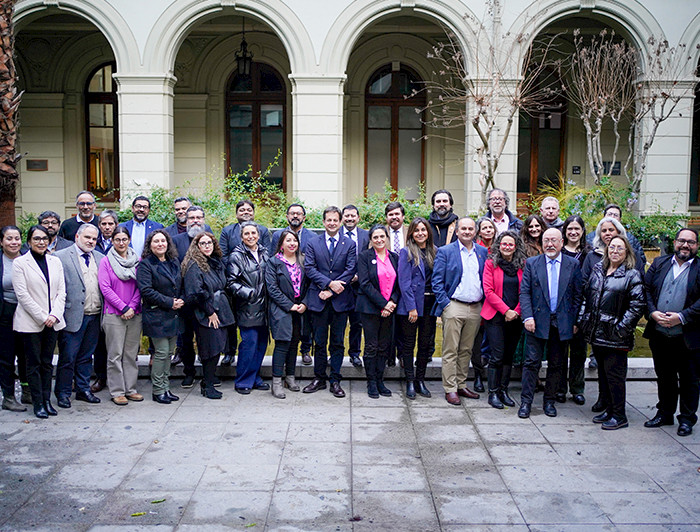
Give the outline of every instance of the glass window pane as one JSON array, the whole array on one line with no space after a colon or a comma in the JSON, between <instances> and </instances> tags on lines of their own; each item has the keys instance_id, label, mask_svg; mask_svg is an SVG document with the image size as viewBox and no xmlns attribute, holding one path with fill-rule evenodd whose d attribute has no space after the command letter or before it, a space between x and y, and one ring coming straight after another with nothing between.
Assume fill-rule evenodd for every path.
<instances>
[{"instance_id":1,"label":"glass window pane","mask_svg":"<svg viewBox=\"0 0 700 532\"><path fill-rule=\"evenodd\" d=\"M89 126L109 127L113 127L113 104L106 104L98 103L96 104L89 104Z\"/></svg>"},{"instance_id":2,"label":"glass window pane","mask_svg":"<svg viewBox=\"0 0 700 532\"><path fill-rule=\"evenodd\" d=\"M404 129L419 129L422 127L421 120L422 116L418 109L413 107L401 106L399 109L399 128Z\"/></svg>"},{"instance_id":3,"label":"glass window pane","mask_svg":"<svg viewBox=\"0 0 700 532\"><path fill-rule=\"evenodd\" d=\"M249 165L252 165L252 129L236 129L230 130L230 168L233 174L246 172Z\"/></svg>"},{"instance_id":4,"label":"glass window pane","mask_svg":"<svg viewBox=\"0 0 700 532\"><path fill-rule=\"evenodd\" d=\"M90 80L88 88L88 92L112 92L112 65L106 65L106 66L97 71Z\"/></svg>"},{"instance_id":5,"label":"glass window pane","mask_svg":"<svg viewBox=\"0 0 700 532\"><path fill-rule=\"evenodd\" d=\"M250 75L236 75L232 81L230 91L238 93L247 93L252 92L252 79Z\"/></svg>"},{"instance_id":6,"label":"glass window pane","mask_svg":"<svg viewBox=\"0 0 700 532\"><path fill-rule=\"evenodd\" d=\"M368 128L373 129L385 128L387 129L391 128L391 107L387 106L370 106L368 109Z\"/></svg>"},{"instance_id":7,"label":"glass window pane","mask_svg":"<svg viewBox=\"0 0 700 532\"><path fill-rule=\"evenodd\" d=\"M282 82L276 74L265 68L261 67L260 76L260 90L264 92L281 92L284 90L284 86Z\"/></svg>"},{"instance_id":8,"label":"glass window pane","mask_svg":"<svg viewBox=\"0 0 700 532\"><path fill-rule=\"evenodd\" d=\"M413 75L406 71L401 71L396 74L398 77L399 93L402 95L410 95L415 90L420 90L421 86L420 82L416 79Z\"/></svg>"},{"instance_id":9,"label":"glass window pane","mask_svg":"<svg viewBox=\"0 0 700 532\"><path fill-rule=\"evenodd\" d=\"M418 195L418 185L420 181L422 168L422 141L416 141L421 138L422 133L421 129L406 130L399 130L398 149L398 188L407 190L407 199L417 199Z\"/></svg>"},{"instance_id":10,"label":"glass window pane","mask_svg":"<svg viewBox=\"0 0 700 532\"><path fill-rule=\"evenodd\" d=\"M247 128L252 127L252 105L233 105L229 112L229 127L240 127Z\"/></svg>"},{"instance_id":11,"label":"glass window pane","mask_svg":"<svg viewBox=\"0 0 700 532\"><path fill-rule=\"evenodd\" d=\"M90 146L88 175L89 185L92 190L97 193L105 193L115 189L115 165L114 142L114 132L112 128L95 128L91 127L89 130L89 136Z\"/></svg>"},{"instance_id":12,"label":"glass window pane","mask_svg":"<svg viewBox=\"0 0 700 532\"><path fill-rule=\"evenodd\" d=\"M561 144L560 130L540 129L539 133L538 152L538 190L545 186L555 186L559 184L559 179L558 174L560 170L560 150Z\"/></svg>"},{"instance_id":13,"label":"glass window pane","mask_svg":"<svg viewBox=\"0 0 700 532\"><path fill-rule=\"evenodd\" d=\"M261 105L261 128L281 128L283 124L283 105Z\"/></svg>"},{"instance_id":14,"label":"glass window pane","mask_svg":"<svg viewBox=\"0 0 700 532\"><path fill-rule=\"evenodd\" d=\"M386 94L390 91L391 87L392 76L391 72L387 72L378 75L378 77L370 82L369 91L370 94Z\"/></svg>"},{"instance_id":15,"label":"glass window pane","mask_svg":"<svg viewBox=\"0 0 700 532\"><path fill-rule=\"evenodd\" d=\"M520 113L520 120L518 136L518 156L517 179L517 193L530 193L530 176L531 154L531 141L530 116L524 113Z\"/></svg>"},{"instance_id":16,"label":"glass window pane","mask_svg":"<svg viewBox=\"0 0 700 532\"><path fill-rule=\"evenodd\" d=\"M367 183L368 193L383 192L385 182L391 182L391 130L369 130L367 133L368 137L367 156Z\"/></svg>"},{"instance_id":17,"label":"glass window pane","mask_svg":"<svg viewBox=\"0 0 700 532\"><path fill-rule=\"evenodd\" d=\"M261 171L264 172L268 166L277 156L278 152L281 154L277 165L271 168L268 180L280 185L282 185L283 171L283 159L282 155L283 145L283 130L267 128L261 130Z\"/></svg>"}]
</instances>

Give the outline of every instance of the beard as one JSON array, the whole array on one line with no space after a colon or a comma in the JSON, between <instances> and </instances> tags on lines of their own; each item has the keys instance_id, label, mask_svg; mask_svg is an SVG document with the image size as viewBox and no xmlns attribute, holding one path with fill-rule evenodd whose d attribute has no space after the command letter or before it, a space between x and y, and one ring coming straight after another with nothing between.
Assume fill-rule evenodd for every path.
<instances>
[{"instance_id":1,"label":"beard","mask_svg":"<svg viewBox=\"0 0 700 532\"><path fill-rule=\"evenodd\" d=\"M674 253L675 257L680 261L684 262L690 259L693 255L691 251L682 249L678 249L674 251Z\"/></svg>"},{"instance_id":2,"label":"beard","mask_svg":"<svg viewBox=\"0 0 700 532\"><path fill-rule=\"evenodd\" d=\"M297 218L291 218L293 219L289 220L289 225L290 227L295 229L299 228L302 224L303 222Z\"/></svg>"},{"instance_id":3,"label":"beard","mask_svg":"<svg viewBox=\"0 0 700 532\"><path fill-rule=\"evenodd\" d=\"M203 226L198 225L194 225L192 226L187 228L187 233L190 238L193 238L199 234L204 232L205 230Z\"/></svg>"},{"instance_id":4,"label":"beard","mask_svg":"<svg viewBox=\"0 0 700 532\"><path fill-rule=\"evenodd\" d=\"M436 212L440 217L444 217L449 213L450 209L447 208L449 207L441 206L436 210Z\"/></svg>"}]
</instances>

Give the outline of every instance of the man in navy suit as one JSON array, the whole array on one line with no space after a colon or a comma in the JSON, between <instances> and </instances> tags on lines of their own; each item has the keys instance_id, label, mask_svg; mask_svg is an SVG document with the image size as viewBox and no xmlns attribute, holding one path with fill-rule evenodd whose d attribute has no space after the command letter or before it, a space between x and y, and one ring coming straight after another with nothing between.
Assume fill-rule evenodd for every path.
<instances>
[{"instance_id":1,"label":"man in navy suit","mask_svg":"<svg viewBox=\"0 0 700 532\"><path fill-rule=\"evenodd\" d=\"M558 384L563 377L564 359L568 342L573 336L577 329L575 325L582 299L582 277L578 261L561 253L563 245L563 236L558 228L549 228L543 234L543 254L527 260L521 285L520 301L524 327L526 331L526 351L522 374L522 385L521 406L518 412L519 418L529 418L536 383L545 349L547 349L547 374L544 395L544 414L553 418L558 414L554 405Z\"/></svg>"},{"instance_id":2,"label":"man in navy suit","mask_svg":"<svg viewBox=\"0 0 700 532\"><path fill-rule=\"evenodd\" d=\"M246 221L254 221L255 215L255 207L251 200L243 199L236 204L236 213L237 223L228 225L222 229L219 242L225 260L235 248L241 244L240 228L240 224ZM259 244L266 248L272 256L273 252L271 248L271 236L267 227L257 224L259 233Z\"/></svg>"},{"instance_id":3,"label":"man in navy suit","mask_svg":"<svg viewBox=\"0 0 700 532\"><path fill-rule=\"evenodd\" d=\"M129 232L131 239L130 245L134 250L139 258L141 257L146 238L153 230L164 228L162 224L149 220L148 216L150 212L150 199L143 195L139 195L132 200L132 209L133 219L119 225L126 227Z\"/></svg>"},{"instance_id":4,"label":"man in navy suit","mask_svg":"<svg viewBox=\"0 0 700 532\"><path fill-rule=\"evenodd\" d=\"M363 250L367 249L369 245L369 238L368 231L357 226L359 219L359 211L355 205L350 204L344 207L342 211L342 221L343 227L339 233L353 241L356 245L356 254L358 255ZM354 367L358 368L362 368L362 362L360 358L362 334L362 327L358 311L352 310L349 314L349 321L350 325L349 336L349 347L348 354ZM353 295L357 296L357 291L359 286L357 275L355 275L352 282Z\"/></svg>"},{"instance_id":5,"label":"man in navy suit","mask_svg":"<svg viewBox=\"0 0 700 532\"><path fill-rule=\"evenodd\" d=\"M481 322L480 314L484 297L482 282L484 265L488 254L485 248L474 243L476 232L476 225L473 219L466 217L457 221L457 241L439 248L434 263L432 284L436 299L434 314L442 317L443 331L442 362L442 377L446 400L449 404L460 405L460 397L478 399L480 395L468 389L466 385L468 370L474 344Z\"/></svg>"},{"instance_id":6,"label":"man in navy suit","mask_svg":"<svg viewBox=\"0 0 700 532\"><path fill-rule=\"evenodd\" d=\"M354 309L354 295L350 285L356 273L357 254L355 242L339 234L341 215L339 207L332 206L326 208L323 213L324 233L315 237L307 244L305 254L305 272L311 282L307 295L315 341L314 360L314 380L303 389L304 393L312 393L326 388L327 348L329 343L331 360L330 391L335 397L346 397L340 385L342 364L344 351L344 334L349 312Z\"/></svg>"}]
</instances>

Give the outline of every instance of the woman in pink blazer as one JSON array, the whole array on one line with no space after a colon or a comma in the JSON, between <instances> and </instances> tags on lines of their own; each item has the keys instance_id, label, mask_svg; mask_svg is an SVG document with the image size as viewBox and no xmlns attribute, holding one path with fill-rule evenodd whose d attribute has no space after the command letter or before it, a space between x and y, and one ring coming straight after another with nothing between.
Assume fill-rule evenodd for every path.
<instances>
[{"instance_id":1,"label":"woman in pink blazer","mask_svg":"<svg viewBox=\"0 0 700 532\"><path fill-rule=\"evenodd\" d=\"M524 246L519 236L514 231L505 231L496 238L491 248L489 258L484 265L483 282L485 300L480 314L485 321L485 329L491 350L491 355L488 368L489 403L493 408L502 409L506 406L512 407L516 405L508 393L512 361L522 330L519 299L520 289L526 257Z\"/></svg>"}]
</instances>

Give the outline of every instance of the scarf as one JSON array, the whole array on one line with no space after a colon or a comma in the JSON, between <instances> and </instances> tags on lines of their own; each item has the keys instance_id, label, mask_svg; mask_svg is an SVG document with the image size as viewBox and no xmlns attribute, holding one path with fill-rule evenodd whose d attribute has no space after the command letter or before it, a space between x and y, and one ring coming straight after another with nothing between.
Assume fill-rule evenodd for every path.
<instances>
[{"instance_id":1,"label":"scarf","mask_svg":"<svg viewBox=\"0 0 700 532\"><path fill-rule=\"evenodd\" d=\"M117 278L123 281L134 280L136 279L136 265L138 264L139 260L134 250L130 247L127 248L127 257L123 258L117 253L115 248L111 247L107 253L107 257L112 268Z\"/></svg>"},{"instance_id":2,"label":"scarf","mask_svg":"<svg viewBox=\"0 0 700 532\"><path fill-rule=\"evenodd\" d=\"M429 218L429 223L437 227L444 228L448 226L459 218L454 212L450 212L445 218L441 218L436 211L432 211Z\"/></svg>"},{"instance_id":3,"label":"scarf","mask_svg":"<svg viewBox=\"0 0 700 532\"><path fill-rule=\"evenodd\" d=\"M518 269L512 261L508 261L502 258L498 258L498 267L503 270L504 273L509 276L517 276Z\"/></svg>"}]
</instances>

